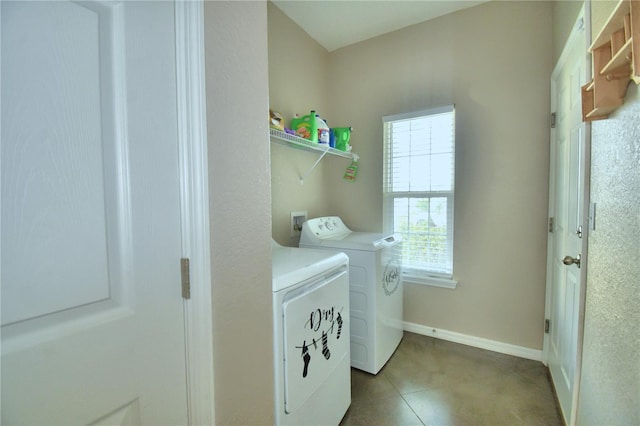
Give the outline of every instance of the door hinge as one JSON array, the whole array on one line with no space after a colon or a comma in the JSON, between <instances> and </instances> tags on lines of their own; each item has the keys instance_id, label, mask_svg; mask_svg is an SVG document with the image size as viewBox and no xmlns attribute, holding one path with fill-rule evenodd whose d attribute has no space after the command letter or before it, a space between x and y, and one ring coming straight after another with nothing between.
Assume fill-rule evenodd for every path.
<instances>
[{"instance_id":1,"label":"door hinge","mask_svg":"<svg viewBox=\"0 0 640 426\"><path fill-rule=\"evenodd\" d=\"M554 219L553 217L549 217L548 222L548 231L549 233L553 233L554 227Z\"/></svg>"},{"instance_id":2,"label":"door hinge","mask_svg":"<svg viewBox=\"0 0 640 426\"><path fill-rule=\"evenodd\" d=\"M554 111L552 114L551 112L550 122L550 126L551 128L555 128L556 126L556 114Z\"/></svg>"},{"instance_id":3,"label":"door hinge","mask_svg":"<svg viewBox=\"0 0 640 426\"><path fill-rule=\"evenodd\" d=\"M550 329L550 319L545 319L544 331L547 335L549 333Z\"/></svg>"},{"instance_id":4,"label":"door hinge","mask_svg":"<svg viewBox=\"0 0 640 426\"><path fill-rule=\"evenodd\" d=\"M180 258L181 274L181 279L182 297L185 299L190 299L190 280L189 259L187 258Z\"/></svg>"}]
</instances>

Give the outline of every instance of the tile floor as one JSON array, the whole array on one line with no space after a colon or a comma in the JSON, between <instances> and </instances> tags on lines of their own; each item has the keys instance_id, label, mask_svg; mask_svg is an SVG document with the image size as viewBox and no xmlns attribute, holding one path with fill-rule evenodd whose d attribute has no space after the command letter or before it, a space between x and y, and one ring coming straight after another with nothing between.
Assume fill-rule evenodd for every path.
<instances>
[{"instance_id":1,"label":"tile floor","mask_svg":"<svg viewBox=\"0 0 640 426\"><path fill-rule=\"evenodd\" d=\"M395 354L376 376L352 368L352 403L340 425L493 425L563 425L557 408L546 368L539 362L506 355L406 332Z\"/></svg>"}]
</instances>

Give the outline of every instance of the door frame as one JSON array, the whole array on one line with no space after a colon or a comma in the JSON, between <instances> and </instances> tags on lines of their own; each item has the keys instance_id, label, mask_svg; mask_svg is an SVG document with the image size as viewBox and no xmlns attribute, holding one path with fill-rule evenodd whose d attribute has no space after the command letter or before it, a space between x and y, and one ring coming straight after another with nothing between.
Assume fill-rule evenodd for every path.
<instances>
[{"instance_id":1,"label":"door frame","mask_svg":"<svg viewBox=\"0 0 640 426\"><path fill-rule=\"evenodd\" d=\"M204 20L204 0L184 1L174 1L175 14L176 76L181 212L182 257L190 259L190 299L184 299L185 343L188 413L189 424L215 424L212 314L208 174L205 73Z\"/></svg>"},{"instance_id":2,"label":"door frame","mask_svg":"<svg viewBox=\"0 0 640 426\"><path fill-rule=\"evenodd\" d=\"M590 195L591 139L591 123L585 122L584 175L582 179L583 193L582 216L583 237L581 241L581 266L577 340L575 368L570 418L570 425L575 424L576 420L581 373L584 323L584 315L586 295L586 275L588 260L588 243L590 227L592 219L589 215ZM585 35L585 57L587 74L586 78L590 80L592 71L591 57L588 53L588 49L591 42L591 21L590 0L586 0L582 6L566 43L552 73L550 83L551 89L550 104L552 113L558 109L556 100L557 90L555 82L568 57L571 50L578 41L578 35L583 26ZM550 160L549 183L549 203L548 218L555 218L555 185L556 181L555 170L555 146L557 142L555 130L552 126L550 130ZM553 243L554 235L550 230L547 241L547 260L545 306L545 318L550 319L552 294L551 287L553 276ZM549 334L545 332L543 342L542 363L548 367L550 341Z\"/></svg>"}]
</instances>

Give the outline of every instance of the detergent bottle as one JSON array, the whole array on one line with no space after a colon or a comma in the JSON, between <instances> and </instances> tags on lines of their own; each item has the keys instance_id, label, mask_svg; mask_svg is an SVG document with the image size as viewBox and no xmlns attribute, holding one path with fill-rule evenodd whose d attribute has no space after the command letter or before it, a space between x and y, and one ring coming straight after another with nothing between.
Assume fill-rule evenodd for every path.
<instances>
[{"instance_id":1,"label":"detergent bottle","mask_svg":"<svg viewBox=\"0 0 640 426\"><path fill-rule=\"evenodd\" d=\"M309 114L301 117L294 117L291 121L291 129L295 131L296 136L307 139L313 142L318 142L318 132L316 116L316 112L312 109Z\"/></svg>"},{"instance_id":2,"label":"detergent bottle","mask_svg":"<svg viewBox=\"0 0 640 426\"><path fill-rule=\"evenodd\" d=\"M338 127L332 129L334 133L335 137L335 148L342 151L349 151L349 144L351 132L353 132L353 127Z\"/></svg>"},{"instance_id":3,"label":"detergent bottle","mask_svg":"<svg viewBox=\"0 0 640 426\"><path fill-rule=\"evenodd\" d=\"M328 126L324 120L317 115L316 116L316 123L318 135L318 143L326 145L329 145L330 141L330 130Z\"/></svg>"}]
</instances>

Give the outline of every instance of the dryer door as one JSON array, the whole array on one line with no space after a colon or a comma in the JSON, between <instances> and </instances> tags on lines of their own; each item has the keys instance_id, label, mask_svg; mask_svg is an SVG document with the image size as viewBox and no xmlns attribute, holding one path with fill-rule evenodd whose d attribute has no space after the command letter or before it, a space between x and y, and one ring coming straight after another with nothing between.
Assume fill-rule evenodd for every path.
<instances>
[{"instance_id":1,"label":"dryer door","mask_svg":"<svg viewBox=\"0 0 640 426\"><path fill-rule=\"evenodd\" d=\"M348 273L346 267L342 267L333 274L318 281L313 281L293 291L285 297L283 304L283 321L285 365L285 411L290 414L303 404L329 376L345 357L350 358L349 322L349 290Z\"/></svg>"}]
</instances>

